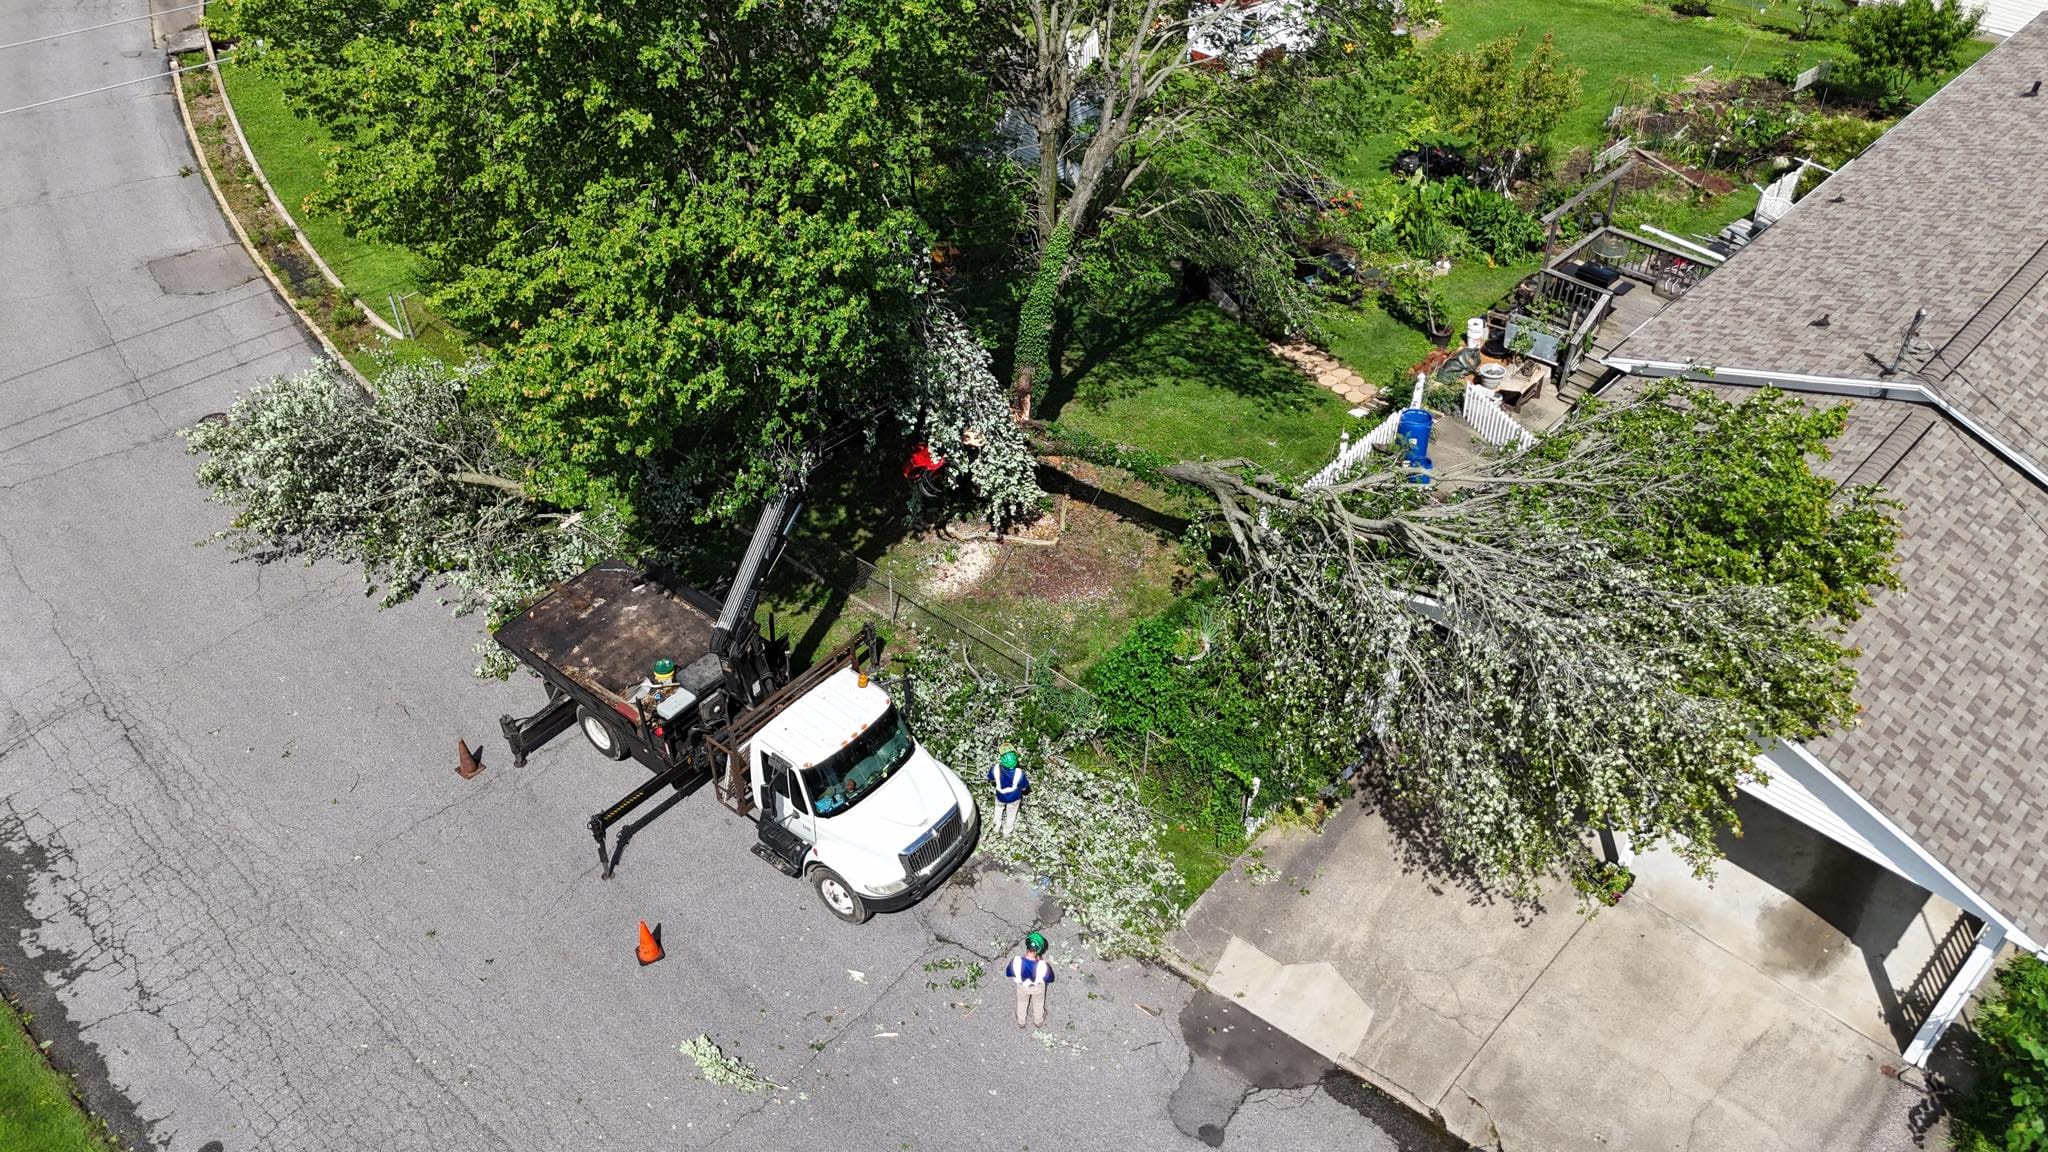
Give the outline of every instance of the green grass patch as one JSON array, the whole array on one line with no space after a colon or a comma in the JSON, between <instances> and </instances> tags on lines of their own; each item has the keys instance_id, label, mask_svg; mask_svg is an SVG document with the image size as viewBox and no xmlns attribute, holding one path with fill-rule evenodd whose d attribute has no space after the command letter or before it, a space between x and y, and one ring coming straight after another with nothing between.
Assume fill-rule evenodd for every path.
<instances>
[{"instance_id":1,"label":"green grass patch","mask_svg":"<svg viewBox=\"0 0 2048 1152\"><path fill-rule=\"evenodd\" d=\"M1336 449L1341 434L1358 422L1347 415L1348 405L1270 353L1264 338L1205 303L1153 311L1118 330L1083 334L1079 348L1069 348L1063 376L1053 384L1039 415L1108 441L1175 458L1224 458L1244 456L1283 473L1298 474L1321 467Z\"/></svg>"},{"instance_id":2,"label":"green grass patch","mask_svg":"<svg viewBox=\"0 0 2048 1152\"><path fill-rule=\"evenodd\" d=\"M1215 846L1211 833L1187 825L1168 822L1163 824L1159 837L1160 846L1174 863L1183 878L1183 907L1192 905L1232 864L1232 856Z\"/></svg>"},{"instance_id":3,"label":"green grass patch","mask_svg":"<svg viewBox=\"0 0 2048 1152\"><path fill-rule=\"evenodd\" d=\"M1359 306L1331 312L1319 319L1327 337L1327 350L1384 392L1405 387L1409 368L1429 354L1434 346L1426 335L1387 314L1376 304L1369 301Z\"/></svg>"},{"instance_id":4,"label":"green grass patch","mask_svg":"<svg viewBox=\"0 0 2048 1152\"><path fill-rule=\"evenodd\" d=\"M394 323L388 297L401 293L413 297L403 303L417 336L413 348L399 347L399 355L427 354L457 362L466 356L461 335L416 297L424 291L417 256L402 246L352 236L336 214L309 209L307 201L322 185L334 140L317 121L294 115L278 82L254 68L228 62L221 67L223 81L245 136L266 178L311 243L353 295Z\"/></svg>"},{"instance_id":5,"label":"green grass patch","mask_svg":"<svg viewBox=\"0 0 2048 1152\"><path fill-rule=\"evenodd\" d=\"M1433 46L1462 51L1527 28L1522 49L1526 55L1546 31L1550 31L1569 66L1585 69L1580 104L1562 120L1552 137L1555 148L1597 147L1605 142L1604 124L1614 105L1618 79L1647 77L1663 83L1711 68L1714 75L1758 74L1793 45L1785 36L1734 20L1686 18L1674 15L1667 6L1624 0L1454 0L1443 7L1443 31Z\"/></svg>"},{"instance_id":6,"label":"green grass patch","mask_svg":"<svg viewBox=\"0 0 2048 1152\"><path fill-rule=\"evenodd\" d=\"M40 1152L114 1152L116 1145L106 1137L103 1126L88 1115L73 1096L67 1079L50 1066L10 1004L0 1000L0 1149Z\"/></svg>"}]
</instances>

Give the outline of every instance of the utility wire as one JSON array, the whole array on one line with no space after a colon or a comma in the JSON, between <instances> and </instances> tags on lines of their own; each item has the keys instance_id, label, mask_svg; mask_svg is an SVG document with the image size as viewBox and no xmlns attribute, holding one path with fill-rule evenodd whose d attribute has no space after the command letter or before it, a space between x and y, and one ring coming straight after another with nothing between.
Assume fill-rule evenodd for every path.
<instances>
[{"instance_id":1,"label":"utility wire","mask_svg":"<svg viewBox=\"0 0 2048 1152\"><path fill-rule=\"evenodd\" d=\"M153 18L160 15L203 8L204 4L196 3L157 12L147 13L88 27L59 32L24 40L0 45L0 51L38 43Z\"/></svg>"},{"instance_id":2,"label":"utility wire","mask_svg":"<svg viewBox=\"0 0 2048 1152\"><path fill-rule=\"evenodd\" d=\"M193 65L169 69L166 73L146 75L88 90L78 92L12 108L0 109L0 116L22 112L155 79L209 67L206 62ZM218 59L228 59L239 49L219 54Z\"/></svg>"}]
</instances>

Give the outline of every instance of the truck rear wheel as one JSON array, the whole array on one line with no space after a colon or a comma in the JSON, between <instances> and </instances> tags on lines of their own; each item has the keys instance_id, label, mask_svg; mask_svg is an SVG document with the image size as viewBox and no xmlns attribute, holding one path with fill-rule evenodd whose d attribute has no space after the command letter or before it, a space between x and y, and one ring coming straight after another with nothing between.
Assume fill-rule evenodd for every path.
<instances>
[{"instance_id":1,"label":"truck rear wheel","mask_svg":"<svg viewBox=\"0 0 2048 1152\"><path fill-rule=\"evenodd\" d=\"M586 738L595 749L610 760L618 761L626 758L629 753L623 736L615 725L605 718L579 706L577 712L579 724Z\"/></svg>"},{"instance_id":2,"label":"truck rear wheel","mask_svg":"<svg viewBox=\"0 0 2048 1152\"><path fill-rule=\"evenodd\" d=\"M812 881L821 901L838 919L856 925L865 922L871 915L858 894L835 872L828 868L819 867L812 873Z\"/></svg>"}]
</instances>

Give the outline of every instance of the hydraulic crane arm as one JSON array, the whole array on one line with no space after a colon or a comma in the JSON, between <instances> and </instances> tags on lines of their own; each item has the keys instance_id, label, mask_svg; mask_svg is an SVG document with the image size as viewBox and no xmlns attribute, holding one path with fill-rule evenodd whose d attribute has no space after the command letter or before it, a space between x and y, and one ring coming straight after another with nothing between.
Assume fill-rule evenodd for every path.
<instances>
[{"instance_id":1,"label":"hydraulic crane arm","mask_svg":"<svg viewBox=\"0 0 2048 1152\"><path fill-rule=\"evenodd\" d=\"M743 643L747 632L751 629L761 587L784 548L802 507L797 487L793 484L784 487L777 497L763 508L752 537L724 600L713 634L713 651L722 658L728 657L736 646Z\"/></svg>"}]
</instances>

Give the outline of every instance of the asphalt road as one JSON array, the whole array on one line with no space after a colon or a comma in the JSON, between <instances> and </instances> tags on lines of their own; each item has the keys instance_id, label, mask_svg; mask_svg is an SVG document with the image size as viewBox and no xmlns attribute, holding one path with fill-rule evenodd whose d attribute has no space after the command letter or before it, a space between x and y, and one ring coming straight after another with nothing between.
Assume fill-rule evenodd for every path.
<instances>
[{"instance_id":1,"label":"asphalt road","mask_svg":"<svg viewBox=\"0 0 2048 1152\"><path fill-rule=\"evenodd\" d=\"M0 975L121 1134L178 1152L706 1147L876 1149L1432 1148L1288 1041L1245 1026L1162 970L1081 957L1021 880L977 870L914 911L850 928L828 918L809 891L748 855L746 827L700 794L639 837L615 882L599 881L583 818L632 784L637 769L605 762L571 736L514 770L493 737L498 714L529 710L536 687L481 683L468 674L480 629L428 602L380 613L348 570L239 562L203 541L226 513L201 501L175 429L226 407L235 392L308 363L314 348L242 255L198 174L164 77L0 118ZM163 71L166 64L145 21L0 52L0 110ZM952 987L1031 925L1051 932L1065 976L1054 990L1051 1044L1018 1032L997 979ZM139 14L136 0L0 0L0 43ZM753 1097L704 1082L677 1045L708 1032L784 1089ZM636 920L661 922L670 958L643 970L632 959ZM452 771L457 736L492 745L482 777L463 783Z\"/></svg>"}]
</instances>

